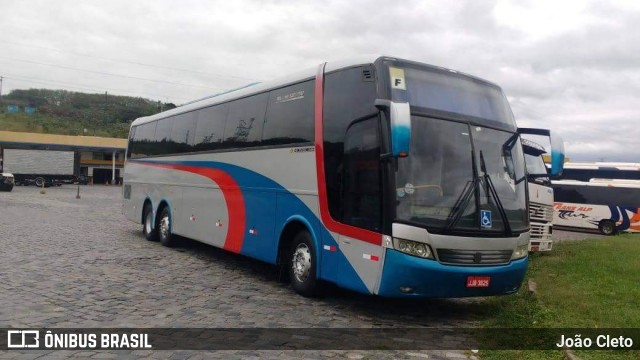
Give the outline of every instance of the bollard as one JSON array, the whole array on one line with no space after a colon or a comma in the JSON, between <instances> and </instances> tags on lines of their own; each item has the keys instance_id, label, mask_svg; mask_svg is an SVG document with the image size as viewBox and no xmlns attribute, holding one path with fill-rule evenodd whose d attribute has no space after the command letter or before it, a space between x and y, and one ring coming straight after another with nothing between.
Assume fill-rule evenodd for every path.
<instances>
[{"instance_id":1,"label":"bollard","mask_svg":"<svg viewBox=\"0 0 640 360\"><path fill-rule=\"evenodd\" d=\"M80 199L80 186L78 183L77 192L76 199Z\"/></svg>"},{"instance_id":2,"label":"bollard","mask_svg":"<svg viewBox=\"0 0 640 360\"><path fill-rule=\"evenodd\" d=\"M42 186L40 192L40 194L46 194L45 187L45 183L43 180Z\"/></svg>"}]
</instances>

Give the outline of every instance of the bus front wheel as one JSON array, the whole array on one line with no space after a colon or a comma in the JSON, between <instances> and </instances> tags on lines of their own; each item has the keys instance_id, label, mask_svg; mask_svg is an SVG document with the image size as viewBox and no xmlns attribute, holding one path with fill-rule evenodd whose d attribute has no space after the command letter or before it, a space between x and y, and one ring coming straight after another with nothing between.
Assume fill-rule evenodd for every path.
<instances>
[{"instance_id":1,"label":"bus front wheel","mask_svg":"<svg viewBox=\"0 0 640 360\"><path fill-rule=\"evenodd\" d=\"M602 220L599 225L599 231L604 235L611 235L615 234L616 230L615 225L612 220Z\"/></svg>"},{"instance_id":2,"label":"bus front wheel","mask_svg":"<svg viewBox=\"0 0 640 360\"><path fill-rule=\"evenodd\" d=\"M153 224L154 222L152 209L150 204L145 204L143 211L143 233L146 239L150 241L157 241L157 231L154 229Z\"/></svg>"},{"instance_id":3,"label":"bus front wheel","mask_svg":"<svg viewBox=\"0 0 640 360\"><path fill-rule=\"evenodd\" d=\"M302 296L309 297L317 296L320 291L320 285L316 275L316 265L317 259L311 236L307 231L300 231L295 237L290 248L289 275L293 289Z\"/></svg>"}]
</instances>

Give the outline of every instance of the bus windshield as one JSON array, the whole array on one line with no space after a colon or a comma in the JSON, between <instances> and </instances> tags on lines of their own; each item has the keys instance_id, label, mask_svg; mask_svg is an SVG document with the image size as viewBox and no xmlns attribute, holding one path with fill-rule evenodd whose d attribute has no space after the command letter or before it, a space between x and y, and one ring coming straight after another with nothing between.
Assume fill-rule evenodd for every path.
<instances>
[{"instance_id":1,"label":"bus windshield","mask_svg":"<svg viewBox=\"0 0 640 360\"><path fill-rule=\"evenodd\" d=\"M390 78L391 96L393 101L400 102L408 102L413 107L419 107L452 116L462 117L466 119L470 119L477 123L500 128L511 131L515 131L515 122L506 98L499 87L491 83L455 72L443 69L421 65L387 62Z\"/></svg>"},{"instance_id":2,"label":"bus windshield","mask_svg":"<svg viewBox=\"0 0 640 360\"><path fill-rule=\"evenodd\" d=\"M408 157L398 159L398 170L396 176L396 220L424 226L432 232L441 233L451 231L474 232L481 231L506 233L507 228L517 233L528 229L528 216L526 210L526 186L523 155L519 137L513 133L462 123L412 115L412 128L411 151ZM489 221L482 223L481 216L488 217Z\"/></svg>"}]
</instances>

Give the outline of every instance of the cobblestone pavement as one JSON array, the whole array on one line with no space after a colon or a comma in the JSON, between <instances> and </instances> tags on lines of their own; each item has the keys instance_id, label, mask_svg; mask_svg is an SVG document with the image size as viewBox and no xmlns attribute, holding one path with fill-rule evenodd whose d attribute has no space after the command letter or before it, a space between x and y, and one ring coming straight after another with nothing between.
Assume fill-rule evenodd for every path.
<instances>
[{"instance_id":1,"label":"cobblestone pavement","mask_svg":"<svg viewBox=\"0 0 640 360\"><path fill-rule=\"evenodd\" d=\"M12 193L0 193L0 327L22 328L27 327L191 327L378 327L395 326L472 327L482 300L439 300L399 301L359 295L340 290L330 290L326 296L318 299L307 299L296 294L276 278L274 267L185 239L183 246L173 250L145 240L141 233L141 226L126 220L121 213L121 187L81 186L81 199L75 199L76 187L47 188L44 195L35 187L16 187ZM210 352L182 351L118 351L108 352L40 351L0 353L0 357L36 358L42 356L49 358L87 357L98 358L135 358L144 357L181 359L220 358L398 358L476 358L471 351L232 351ZM452 349L465 340L451 337Z\"/></svg>"}]
</instances>

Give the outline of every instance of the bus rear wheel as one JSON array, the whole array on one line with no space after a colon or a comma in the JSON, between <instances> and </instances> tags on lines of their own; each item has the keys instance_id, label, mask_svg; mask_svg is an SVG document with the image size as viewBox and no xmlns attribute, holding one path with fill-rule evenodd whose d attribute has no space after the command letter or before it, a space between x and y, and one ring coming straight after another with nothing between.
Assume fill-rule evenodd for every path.
<instances>
[{"instance_id":1,"label":"bus rear wheel","mask_svg":"<svg viewBox=\"0 0 640 360\"><path fill-rule=\"evenodd\" d=\"M161 212L160 217L158 221L157 227L158 231L158 237L162 245L169 247L175 246L175 237L172 235L171 228L172 227L170 210L166 205Z\"/></svg>"},{"instance_id":2,"label":"bus rear wheel","mask_svg":"<svg viewBox=\"0 0 640 360\"><path fill-rule=\"evenodd\" d=\"M289 260L289 276L293 289L299 294L306 297L313 297L319 295L320 291L320 283L316 275L317 259L316 254L310 234L306 231L302 231L297 233L290 247Z\"/></svg>"},{"instance_id":3,"label":"bus rear wheel","mask_svg":"<svg viewBox=\"0 0 640 360\"><path fill-rule=\"evenodd\" d=\"M602 220L599 225L599 230L603 235L607 235L607 236L615 234L616 232L615 224L610 220Z\"/></svg>"},{"instance_id":4,"label":"bus rear wheel","mask_svg":"<svg viewBox=\"0 0 640 360\"><path fill-rule=\"evenodd\" d=\"M150 204L145 204L143 211L143 233L145 237L148 241L157 241L157 232L153 226L154 222L152 209Z\"/></svg>"}]
</instances>

